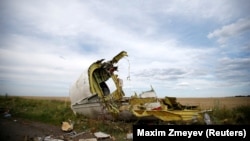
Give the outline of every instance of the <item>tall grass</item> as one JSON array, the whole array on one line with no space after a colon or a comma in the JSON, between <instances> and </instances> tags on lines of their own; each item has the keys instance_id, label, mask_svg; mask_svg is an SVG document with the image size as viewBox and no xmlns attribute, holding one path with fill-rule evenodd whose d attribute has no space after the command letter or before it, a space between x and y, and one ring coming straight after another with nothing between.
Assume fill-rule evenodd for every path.
<instances>
[{"instance_id":1,"label":"tall grass","mask_svg":"<svg viewBox=\"0 0 250 141\"><path fill-rule=\"evenodd\" d=\"M0 100L0 107L2 108L9 109L12 116L17 117L48 123L58 125L62 121L64 121L70 119L74 119L75 117L71 109L70 108L70 103L65 101L64 103L63 101L51 100L27 99L19 97L1 97Z\"/></svg>"},{"instance_id":2,"label":"tall grass","mask_svg":"<svg viewBox=\"0 0 250 141\"><path fill-rule=\"evenodd\" d=\"M216 124L250 124L250 106L246 105L242 105L231 109L226 108L225 106L221 106L219 101L215 101L213 109L213 112L211 113L212 119L215 125Z\"/></svg>"}]
</instances>

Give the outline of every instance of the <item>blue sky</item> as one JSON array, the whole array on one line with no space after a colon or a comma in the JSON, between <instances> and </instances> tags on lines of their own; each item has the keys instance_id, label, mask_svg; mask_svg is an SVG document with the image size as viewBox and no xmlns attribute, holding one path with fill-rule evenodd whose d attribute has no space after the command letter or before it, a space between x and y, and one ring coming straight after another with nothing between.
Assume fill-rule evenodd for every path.
<instances>
[{"instance_id":1,"label":"blue sky","mask_svg":"<svg viewBox=\"0 0 250 141\"><path fill-rule=\"evenodd\" d=\"M70 87L87 67L93 62L103 58L108 60L121 51L127 51L129 56L119 62L119 76L123 79L125 92L127 96L149 90L153 87L159 97L167 96L184 97L219 97L241 95L250 95L250 18L249 14L250 4L249 0L222 0L218 1L198 0L128 0L124 1L106 0L97 0L93 1L81 0L0 0L0 94L38 96L68 96ZM129 75L130 79L126 79Z\"/></svg>"}]
</instances>

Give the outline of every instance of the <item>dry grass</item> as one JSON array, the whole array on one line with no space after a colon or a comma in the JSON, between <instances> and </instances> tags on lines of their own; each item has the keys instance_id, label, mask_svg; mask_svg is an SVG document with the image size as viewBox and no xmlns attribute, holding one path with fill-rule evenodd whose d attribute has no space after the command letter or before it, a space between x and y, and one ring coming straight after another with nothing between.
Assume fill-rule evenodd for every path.
<instances>
[{"instance_id":1,"label":"dry grass","mask_svg":"<svg viewBox=\"0 0 250 141\"><path fill-rule=\"evenodd\" d=\"M46 96L48 97L42 96L12 96L15 97L19 97L27 99L31 99L42 100L56 100L69 102L70 100L70 98L68 97L52 97Z\"/></svg>"},{"instance_id":2,"label":"dry grass","mask_svg":"<svg viewBox=\"0 0 250 141\"><path fill-rule=\"evenodd\" d=\"M183 105L199 105L201 109L205 110L214 108L216 105L216 108L221 108L230 109L241 106L250 106L250 97L219 97L201 98L178 98L177 96L177 102L181 103ZM31 99L50 100L56 100L69 102L71 98L67 97L51 97L33 96L22 96L22 98Z\"/></svg>"},{"instance_id":3,"label":"dry grass","mask_svg":"<svg viewBox=\"0 0 250 141\"><path fill-rule=\"evenodd\" d=\"M214 98L215 97L211 98L177 98L177 101L182 104L185 105L199 105L203 110L210 109L215 108L213 107L220 108L231 109L236 107L243 106L250 106L250 97L218 97Z\"/></svg>"},{"instance_id":4,"label":"dry grass","mask_svg":"<svg viewBox=\"0 0 250 141\"><path fill-rule=\"evenodd\" d=\"M53 122L62 121L66 119L79 120L83 118L80 116L75 116L70 108L70 101L68 97L31 97L23 96L19 98L11 97L7 98L3 96L0 102L0 107L6 107L12 109L12 114L20 117L24 116L30 119L36 119L42 121L46 121ZM250 120L250 97L234 97L200 98L177 98L177 102L183 105L198 105L203 110L212 110L211 116L216 123L220 123L226 119L233 124L241 124L250 123L249 118ZM60 120L59 117L63 117ZM102 126L97 126L100 127Z\"/></svg>"}]
</instances>

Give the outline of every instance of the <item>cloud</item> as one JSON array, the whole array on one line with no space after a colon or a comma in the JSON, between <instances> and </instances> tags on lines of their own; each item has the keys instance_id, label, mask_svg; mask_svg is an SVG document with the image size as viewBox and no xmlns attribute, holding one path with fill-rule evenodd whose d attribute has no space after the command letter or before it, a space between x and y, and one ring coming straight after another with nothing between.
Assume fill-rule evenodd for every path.
<instances>
[{"instance_id":1,"label":"cloud","mask_svg":"<svg viewBox=\"0 0 250 141\"><path fill-rule=\"evenodd\" d=\"M249 55L247 51L249 47L246 40L245 45L239 45L241 49L231 48L227 50L216 47L211 39L216 39L221 42L225 42L236 36L244 38L249 28L249 20L246 13L249 4L236 1L185 1L125 1L81 1L77 0L67 1L24 1L16 2L8 0L0 2L1 31L0 40L0 84L1 82L0 93L10 92L15 94L19 93L32 95L51 94L67 96L69 87L91 63L99 59L104 59L108 60L118 53L123 50L127 51L129 56L119 62L119 74L124 80L124 88L143 91L152 85L157 89L160 95L164 95L167 91L180 94L191 93L198 87L201 93L206 94L203 90L214 88L232 80L240 82L247 82L246 78L236 77L242 73L247 74L248 68L243 66L248 64ZM241 41L235 38L236 43ZM238 91L243 88L236 87ZM125 79L130 76L130 80Z\"/></svg>"},{"instance_id":2,"label":"cloud","mask_svg":"<svg viewBox=\"0 0 250 141\"><path fill-rule=\"evenodd\" d=\"M2 85L6 87L1 89L2 93L4 91L10 93L15 90L17 90L13 93L21 92L26 95L37 95L37 93L41 94L42 92L38 89L46 89L46 91L62 88L56 92L55 95L61 95L63 90L67 90L70 86L80 74L84 70L82 69L86 67L92 62L91 56L87 55L82 52L86 58L85 58L80 54L71 49L64 46L58 46L49 42L44 41L40 39L24 36L18 36L16 35L14 36L5 37L8 38L2 42L1 41L2 48L0 48L0 56L1 64L0 71L1 69L0 81L5 83ZM34 87L33 90L35 91L30 91L22 92L23 88L19 85L26 87ZM8 82L8 87L4 84ZM64 95L68 92L64 92L63 91Z\"/></svg>"},{"instance_id":3,"label":"cloud","mask_svg":"<svg viewBox=\"0 0 250 141\"><path fill-rule=\"evenodd\" d=\"M228 58L223 58L219 60L219 65L216 70L216 74L218 78L223 80L226 81L232 85L247 84L249 85L250 83L249 84L250 77L247 76L249 76L250 68L249 63L250 65L250 58L234 58L236 59Z\"/></svg>"},{"instance_id":4,"label":"cloud","mask_svg":"<svg viewBox=\"0 0 250 141\"><path fill-rule=\"evenodd\" d=\"M249 32L250 30L250 19L240 19L234 23L227 25L226 25L219 29L217 29L214 31L210 33L209 33L207 37L210 39L213 38L217 38L217 41L221 44L227 43L226 42L226 41L233 37L236 37L241 35L245 33L245 32Z\"/></svg>"}]
</instances>

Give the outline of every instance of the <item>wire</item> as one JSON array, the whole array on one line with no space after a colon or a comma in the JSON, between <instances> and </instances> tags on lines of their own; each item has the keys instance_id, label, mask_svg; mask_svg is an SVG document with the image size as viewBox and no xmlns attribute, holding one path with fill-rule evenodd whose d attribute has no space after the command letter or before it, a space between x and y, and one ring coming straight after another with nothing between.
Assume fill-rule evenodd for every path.
<instances>
[{"instance_id":1,"label":"wire","mask_svg":"<svg viewBox=\"0 0 250 141\"><path fill-rule=\"evenodd\" d=\"M128 73L127 80L131 81L130 80L130 63L128 58L126 58L126 59L128 63Z\"/></svg>"}]
</instances>

